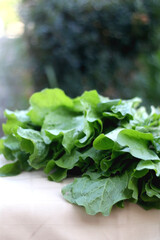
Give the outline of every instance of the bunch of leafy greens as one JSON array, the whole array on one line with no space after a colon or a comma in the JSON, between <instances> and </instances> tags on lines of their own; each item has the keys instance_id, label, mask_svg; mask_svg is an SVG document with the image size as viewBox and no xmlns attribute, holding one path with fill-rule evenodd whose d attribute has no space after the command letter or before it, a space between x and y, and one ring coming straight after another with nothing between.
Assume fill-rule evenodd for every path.
<instances>
[{"instance_id":1,"label":"bunch of leafy greens","mask_svg":"<svg viewBox=\"0 0 160 240\"><path fill-rule=\"evenodd\" d=\"M0 168L0 176L7 176L16 175L24 171L29 171L39 169L43 169L49 180L58 182L68 177L72 176L76 177L73 182L62 189L62 193L65 199L70 202L85 207L87 213L93 215L99 212L106 216L109 215L113 205L123 207L124 200L128 200L137 203L146 209L155 208L160 208L160 109L152 107L149 114L144 107L138 107L141 101L138 97L130 100L122 100L118 99L114 100L101 96L95 91L84 92L82 96L72 99L65 95L63 91L59 89L46 89L38 93L33 94L30 100L30 108L25 111L13 111L6 110L5 115L8 121L3 126L3 130L5 135L0 141L0 150L7 160L12 160Z\"/></svg>"}]
</instances>

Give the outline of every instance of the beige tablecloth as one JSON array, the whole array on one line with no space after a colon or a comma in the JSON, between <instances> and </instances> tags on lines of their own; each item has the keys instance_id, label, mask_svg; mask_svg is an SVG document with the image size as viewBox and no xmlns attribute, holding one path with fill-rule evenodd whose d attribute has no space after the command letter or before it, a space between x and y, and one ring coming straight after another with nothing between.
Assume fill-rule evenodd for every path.
<instances>
[{"instance_id":1,"label":"beige tablecloth","mask_svg":"<svg viewBox=\"0 0 160 240\"><path fill-rule=\"evenodd\" d=\"M48 181L42 172L36 172L24 173L18 176L14 177L0 178L0 240L143 240L160 240L160 210L154 210L146 211L134 204L126 203L124 209L113 208L111 215L109 217L105 217L100 214L94 216L90 216L86 214L83 208L76 206L70 204L64 200L61 194L61 188L70 181L69 180L58 183Z\"/></svg>"}]
</instances>

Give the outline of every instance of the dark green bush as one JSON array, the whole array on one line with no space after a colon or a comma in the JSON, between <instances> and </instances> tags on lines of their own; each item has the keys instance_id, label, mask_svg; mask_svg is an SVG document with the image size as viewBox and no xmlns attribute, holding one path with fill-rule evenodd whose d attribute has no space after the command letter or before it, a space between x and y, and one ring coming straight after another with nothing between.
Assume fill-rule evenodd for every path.
<instances>
[{"instance_id":1,"label":"dark green bush","mask_svg":"<svg viewBox=\"0 0 160 240\"><path fill-rule=\"evenodd\" d=\"M37 90L48 85L52 87L58 86L63 89L71 96L79 95L82 91L95 88L101 93L106 94L112 97L130 97L134 94L132 90L134 75L136 71L140 71L137 62L139 55L143 55L147 56L156 51L158 47L160 38L159 39L158 30L160 22L160 0L111 0L113 1L82 0L22 0L20 11L21 16L25 24L25 38L27 41L29 49L33 59L33 73Z\"/></svg>"}]
</instances>

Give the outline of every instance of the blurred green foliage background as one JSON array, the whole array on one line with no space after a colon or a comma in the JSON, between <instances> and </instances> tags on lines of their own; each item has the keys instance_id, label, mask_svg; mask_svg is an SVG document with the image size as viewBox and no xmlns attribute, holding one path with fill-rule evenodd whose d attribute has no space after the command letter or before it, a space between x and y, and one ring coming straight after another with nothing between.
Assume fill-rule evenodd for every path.
<instances>
[{"instance_id":1,"label":"blurred green foliage background","mask_svg":"<svg viewBox=\"0 0 160 240\"><path fill-rule=\"evenodd\" d=\"M19 20L19 16L18 16L16 8L17 8L20 1L21 0L1 0L0 3L0 16L3 20L5 27L9 26L8 25L13 23L14 22L20 21Z\"/></svg>"},{"instance_id":2,"label":"blurred green foliage background","mask_svg":"<svg viewBox=\"0 0 160 240\"><path fill-rule=\"evenodd\" d=\"M119 97L126 98L134 97L135 95L143 97L146 104L159 104L160 89L158 86L160 70L160 52L159 48L160 34L160 1L156 0L114 0L110 1L82 0L22 0L20 8L20 15L25 27L24 37L33 60L32 69L31 68L35 89L39 90L45 87L59 87L65 90L67 94L74 97L86 90L92 89L96 89L103 94L113 98Z\"/></svg>"}]
</instances>

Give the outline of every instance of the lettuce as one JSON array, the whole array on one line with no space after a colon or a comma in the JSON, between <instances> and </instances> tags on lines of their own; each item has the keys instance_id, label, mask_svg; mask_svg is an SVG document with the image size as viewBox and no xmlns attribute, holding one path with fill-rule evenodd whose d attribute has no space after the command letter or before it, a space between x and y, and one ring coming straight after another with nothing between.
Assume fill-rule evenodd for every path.
<instances>
[{"instance_id":1,"label":"lettuce","mask_svg":"<svg viewBox=\"0 0 160 240\"><path fill-rule=\"evenodd\" d=\"M83 206L88 214L94 215L100 212L105 216L108 216L113 206L124 207L124 199L138 204L145 209L155 208L160 209L160 109L152 107L149 114L144 107L140 105L142 99L136 98L128 100L115 99L111 100L98 94L95 90L85 92L79 97L72 99L66 95L61 89L46 89L31 96L29 109L22 111L12 111L6 110L5 113L7 120L3 126L4 136L0 141L0 151L6 159L6 164L0 168L0 177L18 175L23 171L29 171L42 169L49 180L59 182L68 177L75 177L73 182L62 189L62 193L65 199L71 203L76 205Z\"/></svg>"}]
</instances>

